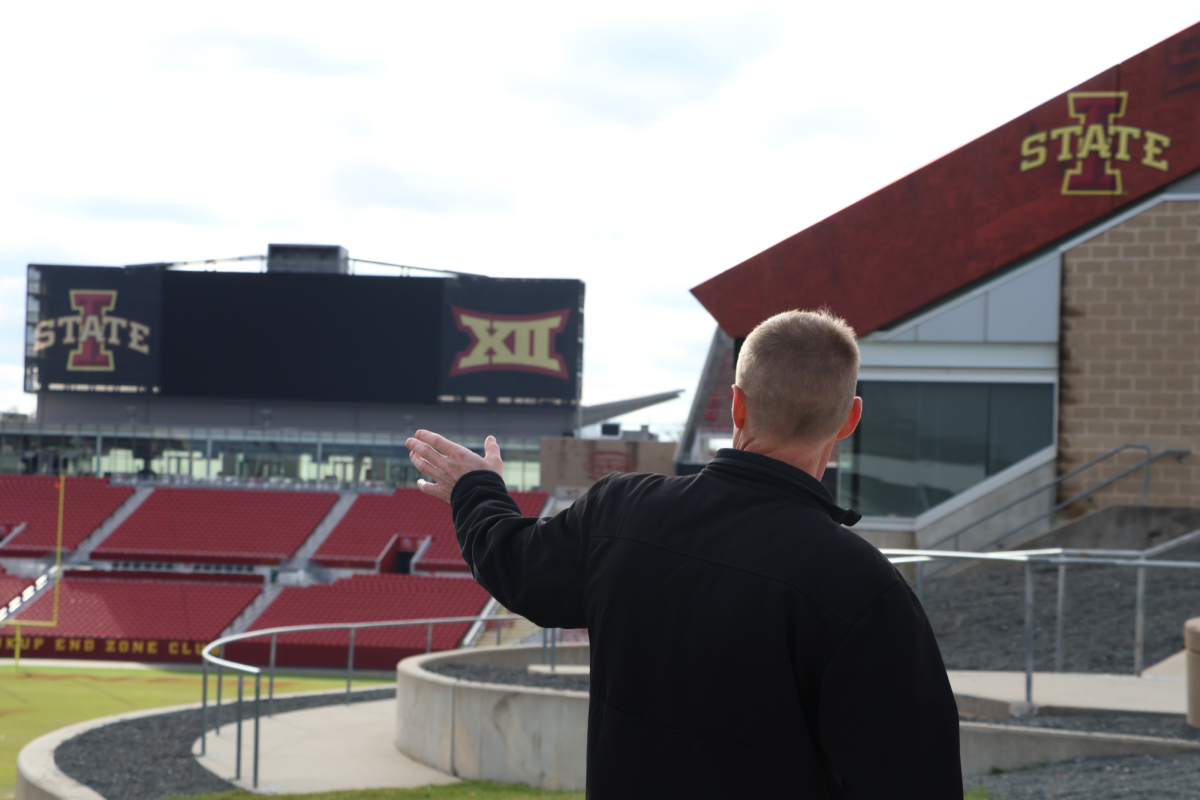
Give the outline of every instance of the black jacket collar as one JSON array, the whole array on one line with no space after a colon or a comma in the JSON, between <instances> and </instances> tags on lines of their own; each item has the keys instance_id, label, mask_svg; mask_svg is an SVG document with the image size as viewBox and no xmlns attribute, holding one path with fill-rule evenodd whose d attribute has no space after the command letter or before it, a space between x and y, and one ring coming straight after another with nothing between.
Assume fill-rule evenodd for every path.
<instances>
[{"instance_id":1,"label":"black jacket collar","mask_svg":"<svg viewBox=\"0 0 1200 800\"><path fill-rule=\"evenodd\" d=\"M850 508L844 509L837 505L825 487L815 478L794 466L761 454L728 448L721 448L705 468L719 474L723 473L749 477L749 473L759 479L791 491L800 490L826 510L834 521L846 526L852 526L861 519L861 514Z\"/></svg>"}]
</instances>

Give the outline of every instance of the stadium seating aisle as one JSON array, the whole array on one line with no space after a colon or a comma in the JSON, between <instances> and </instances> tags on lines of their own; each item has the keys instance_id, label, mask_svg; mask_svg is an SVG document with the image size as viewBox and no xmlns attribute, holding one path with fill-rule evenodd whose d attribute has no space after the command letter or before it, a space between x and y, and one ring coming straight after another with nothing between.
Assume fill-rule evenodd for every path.
<instances>
[{"instance_id":1,"label":"stadium seating aisle","mask_svg":"<svg viewBox=\"0 0 1200 800\"><path fill-rule=\"evenodd\" d=\"M337 493L197 488L159 488L104 542L92 554L93 558L106 560L278 565L290 557L312 532L337 500Z\"/></svg>"},{"instance_id":2,"label":"stadium seating aisle","mask_svg":"<svg viewBox=\"0 0 1200 800\"><path fill-rule=\"evenodd\" d=\"M26 527L0 549L0 556L14 558L40 557L53 552L57 536L58 506L59 500L58 475L0 475L0 525L7 527L26 523ZM68 476L64 496L63 551L71 551L122 505L135 490L131 487L110 485L105 479Z\"/></svg>"},{"instance_id":3,"label":"stadium seating aisle","mask_svg":"<svg viewBox=\"0 0 1200 800\"><path fill-rule=\"evenodd\" d=\"M459 552L449 511L446 504L415 489L400 488L391 495L361 495L315 555L314 561L327 567L392 571L395 551L415 550L425 537L433 537L430 546L413 568L425 572L469 572ZM513 496L525 516L537 516L548 498L545 492L514 492Z\"/></svg>"},{"instance_id":4,"label":"stadium seating aisle","mask_svg":"<svg viewBox=\"0 0 1200 800\"><path fill-rule=\"evenodd\" d=\"M472 581L464 579L405 575L361 575L324 585L286 588L252 625L252 630L293 625L348 622L358 622L474 615L480 612L489 598L487 592ZM355 666L367 669L392 669L401 658L425 651L427 630L422 626L359 631L356 635ZM283 665L346 667L348 635L345 631L319 631L279 637L276 663ZM434 626L432 644L434 650L451 649L458 646L470 626L464 623ZM252 663L266 663L268 647L265 641L228 646L230 658L247 658Z\"/></svg>"},{"instance_id":5,"label":"stadium seating aisle","mask_svg":"<svg viewBox=\"0 0 1200 800\"><path fill-rule=\"evenodd\" d=\"M205 581L111 578L104 573L88 577L67 573L60 584L59 617L56 628L24 628L25 638L38 637L23 647L25 655L40 657L79 657L128 659L152 661L199 661L199 649L218 636L259 593L262 585ZM52 593L45 593L20 618L44 621L52 617ZM14 626L0 626L0 634L12 637ZM19 579L0 576L0 592L8 583Z\"/></svg>"}]
</instances>

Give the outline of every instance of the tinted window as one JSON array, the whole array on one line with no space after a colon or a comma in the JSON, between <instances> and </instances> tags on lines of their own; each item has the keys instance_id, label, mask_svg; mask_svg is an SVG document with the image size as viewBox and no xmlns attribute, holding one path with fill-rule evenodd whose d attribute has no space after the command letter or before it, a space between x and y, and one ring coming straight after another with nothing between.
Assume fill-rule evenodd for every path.
<instances>
[{"instance_id":1,"label":"tinted window","mask_svg":"<svg viewBox=\"0 0 1200 800\"><path fill-rule=\"evenodd\" d=\"M864 417L851 441L843 443L839 485L840 500L867 515L915 516L1053 443L1053 387L1049 384L986 384L960 383L864 382L858 388L864 402Z\"/></svg>"}]
</instances>

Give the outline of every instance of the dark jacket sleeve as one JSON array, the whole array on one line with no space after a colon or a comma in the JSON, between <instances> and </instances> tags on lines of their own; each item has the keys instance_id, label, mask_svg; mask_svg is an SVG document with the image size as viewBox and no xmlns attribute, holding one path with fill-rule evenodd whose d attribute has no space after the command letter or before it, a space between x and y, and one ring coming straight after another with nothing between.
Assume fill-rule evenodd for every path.
<instances>
[{"instance_id":1,"label":"dark jacket sleeve","mask_svg":"<svg viewBox=\"0 0 1200 800\"><path fill-rule=\"evenodd\" d=\"M584 588L587 539L587 495L551 519L524 518L500 476L488 471L475 471L461 477L451 493L452 514L460 549L476 581L507 609L525 617L542 627L582 628L588 626L584 609Z\"/></svg>"},{"instance_id":2,"label":"dark jacket sleeve","mask_svg":"<svg viewBox=\"0 0 1200 800\"><path fill-rule=\"evenodd\" d=\"M961 774L957 707L931 626L911 589L901 578L884 590L849 629L825 669L821 684L818 727L819 744L845 799L876 798L927 800L961 800L963 792Z\"/></svg>"}]
</instances>

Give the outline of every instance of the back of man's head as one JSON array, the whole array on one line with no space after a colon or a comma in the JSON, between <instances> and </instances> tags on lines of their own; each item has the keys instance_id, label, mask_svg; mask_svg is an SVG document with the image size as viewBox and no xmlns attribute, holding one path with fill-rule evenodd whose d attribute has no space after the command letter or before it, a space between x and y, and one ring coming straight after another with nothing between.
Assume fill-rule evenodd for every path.
<instances>
[{"instance_id":1,"label":"back of man's head","mask_svg":"<svg viewBox=\"0 0 1200 800\"><path fill-rule=\"evenodd\" d=\"M836 435L848 418L855 394L859 364L859 351L854 331L845 321L827 310L791 311L778 314L759 324L746 339L740 352L735 381L746 397L746 427L756 435L783 443L798 442L818 443Z\"/></svg>"}]
</instances>

